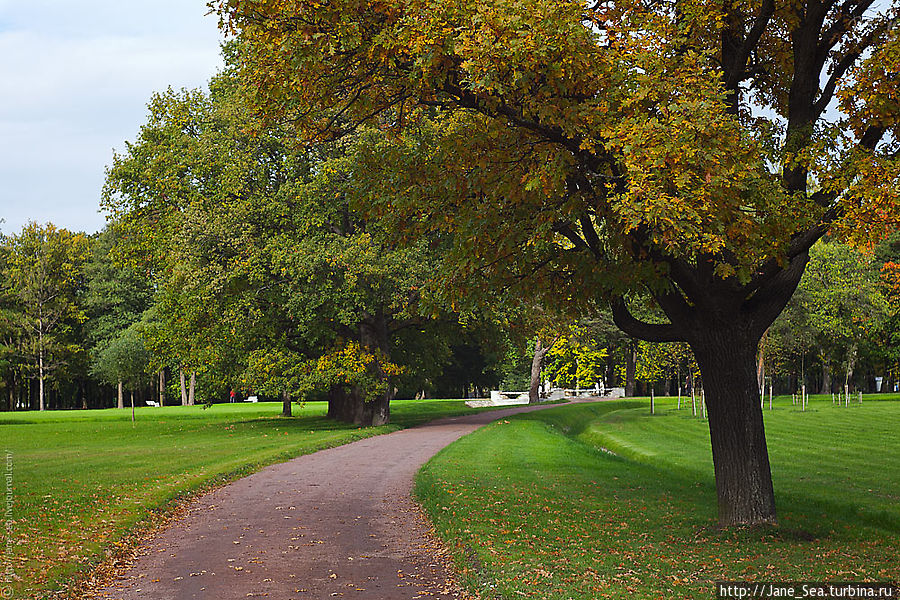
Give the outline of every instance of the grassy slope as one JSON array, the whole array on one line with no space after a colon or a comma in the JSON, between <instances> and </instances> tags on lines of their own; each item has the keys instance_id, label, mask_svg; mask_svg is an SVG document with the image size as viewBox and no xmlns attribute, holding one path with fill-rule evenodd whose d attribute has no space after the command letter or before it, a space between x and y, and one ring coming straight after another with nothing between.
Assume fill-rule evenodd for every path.
<instances>
[{"instance_id":1,"label":"grassy slope","mask_svg":"<svg viewBox=\"0 0 900 600\"><path fill-rule=\"evenodd\" d=\"M418 424L442 416L472 412L462 401L397 401L392 404L393 425L362 430L324 419L325 403L311 403L287 419L279 417L281 404L218 404L207 410L198 407L139 408L135 425L130 422L130 411L107 410L34 413L0 413L0 451L11 452L13 469L13 537L16 543L12 566L20 581L14 582L14 597L41 598L50 590L63 588L123 540L128 532L184 494L249 473L265 465L366 437Z\"/></svg>"},{"instance_id":2,"label":"grassy slope","mask_svg":"<svg viewBox=\"0 0 900 600\"><path fill-rule=\"evenodd\" d=\"M900 402L868 402L834 409L829 398L814 399L808 412L800 413L783 397L766 419L781 525L772 531L717 531L716 502L707 424L663 401L658 416L649 416L646 402L622 401L564 407L521 416L491 425L445 449L421 471L416 489L442 536L454 549L469 584L486 598L710 598L715 580L900 580L900 445L896 433Z\"/></svg>"}]
</instances>

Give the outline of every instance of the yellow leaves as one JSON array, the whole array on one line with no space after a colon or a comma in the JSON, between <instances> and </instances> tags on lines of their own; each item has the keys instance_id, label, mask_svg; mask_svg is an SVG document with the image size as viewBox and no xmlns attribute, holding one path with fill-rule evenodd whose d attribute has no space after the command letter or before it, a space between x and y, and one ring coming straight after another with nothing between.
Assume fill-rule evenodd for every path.
<instances>
[{"instance_id":1,"label":"yellow leaves","mask_svg":"<svg viewBox=\"0 0 900 600\"><path fill-rule=\"evenodd\" d=\"M736 271L733 265L726 263L718 263L715 268L715 271L718 277L722 279L727 279L736 275Z\"/></svg>"},{"instance_id":2,"label":"yellow leaves","mask_svg":"<svg viewBox=\"0 0 900 600\"><path fill-rule=\"evenodd\" d=\"M849 116L850 124L857 137L861 137L868 128L873 126L896 130L900 122L900 85L898 85L898 73L900 73L900 32L895 30L888 34L888 41L852 71L852 77L845 79L837 94L843 111Z\"/></svg>"},{"instance_id":3,"label":"yellow leaves","mask_svg":"<svg viewBox=\"0 0 900 600\"><path fill-rule=\"evenodd\" d=\"M364 347L358 342L350 341L343 346L317 359L311 376L313 382L325 389L335 385L349 388L353 387L361 390L366 397L372 397L384 393L388 388L388 379L405 373L405 368L391 362L379 351Z\"/></svg>"},{"instance_id":4,"label":"yellow leaves","mask_svg":"<svg viewBox=\"0 0 900 600\"><path fill-rule=\"evenodd\" d=\"M847 183L847 190L840 198L841 206L846 216L835 228L834 232L855 245L862 247L870 246L883 238L888 233L900 229L900 161L879 156L870 152L855 157L853 161L846 164L845 169L855 177Z\"/></svg>"}]
</instances>

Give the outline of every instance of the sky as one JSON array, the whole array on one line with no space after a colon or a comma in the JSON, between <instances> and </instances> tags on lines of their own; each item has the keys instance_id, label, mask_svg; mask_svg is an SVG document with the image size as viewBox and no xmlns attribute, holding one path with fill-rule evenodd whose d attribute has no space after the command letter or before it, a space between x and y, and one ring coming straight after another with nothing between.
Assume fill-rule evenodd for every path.
<instances>
[{"instance_id":1,"label":"sky","mask_svg":"<svg viewBox=\"0 0 900 600\"><path fill-rule=\"evenodd\" d=\"M0 230L5 234L17 233L27 221L51 222L61 228L92 233L103 228L106 218L98 210L105 169L110 164L114 150L124 152L126 140L134 140L146 116L146 106L153 92L172 88L202 88L221 66L218 47L222 38L214 15L207 15L206 0L0 0L0 220Z\"/></svg>"}]
</instances>

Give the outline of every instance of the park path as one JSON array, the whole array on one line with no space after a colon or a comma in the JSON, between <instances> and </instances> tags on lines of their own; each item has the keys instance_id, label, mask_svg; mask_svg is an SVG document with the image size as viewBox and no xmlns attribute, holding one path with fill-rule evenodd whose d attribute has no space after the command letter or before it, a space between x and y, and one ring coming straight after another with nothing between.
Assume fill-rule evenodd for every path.
<instances>
[{"instance_id":1,"label":"park path","mask_svg":"<svg viewBox=\"0 0 900 600\"><path fill-rule=\"evenodd\" d=\"M359 600L447 599L460 597L453 583L453 575L428 534L430 527L410 497L416 471L433 455L448 444L490 422L517 413L550 408L540 404L450 418L318 452L272 466L195 499L184 515L141 546L137 557L118 579L93 594L96 599L153 600L267 598L280 600L341 598Z\"/></svg>"}]
</instances>

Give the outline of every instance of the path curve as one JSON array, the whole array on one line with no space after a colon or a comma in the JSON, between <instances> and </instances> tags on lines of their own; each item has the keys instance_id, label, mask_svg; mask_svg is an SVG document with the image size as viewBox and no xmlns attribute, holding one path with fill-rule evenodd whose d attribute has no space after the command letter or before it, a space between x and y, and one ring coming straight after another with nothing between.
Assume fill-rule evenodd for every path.
<instances>
[{"instance_id":1,"label":"path curve","mask_svg":"<svg viewBox=\"0 0 900 600\"><path fill-rule=\"evenodd\" d=\"M520 406L520 407L450 418L324 450L269 467L200 497L191 503L184 518L176 521L145 543L136 559L117 580L96 593L95 598L125 600L219 599L265 597L280 600L338 598L360 600L443 599L458 598L449 569L434 553L434 544L429 544L429 526L410 497L415 475L421 466L443 447L486 424L510 415L559 405Z\"/></svg>"}]
</instances>

